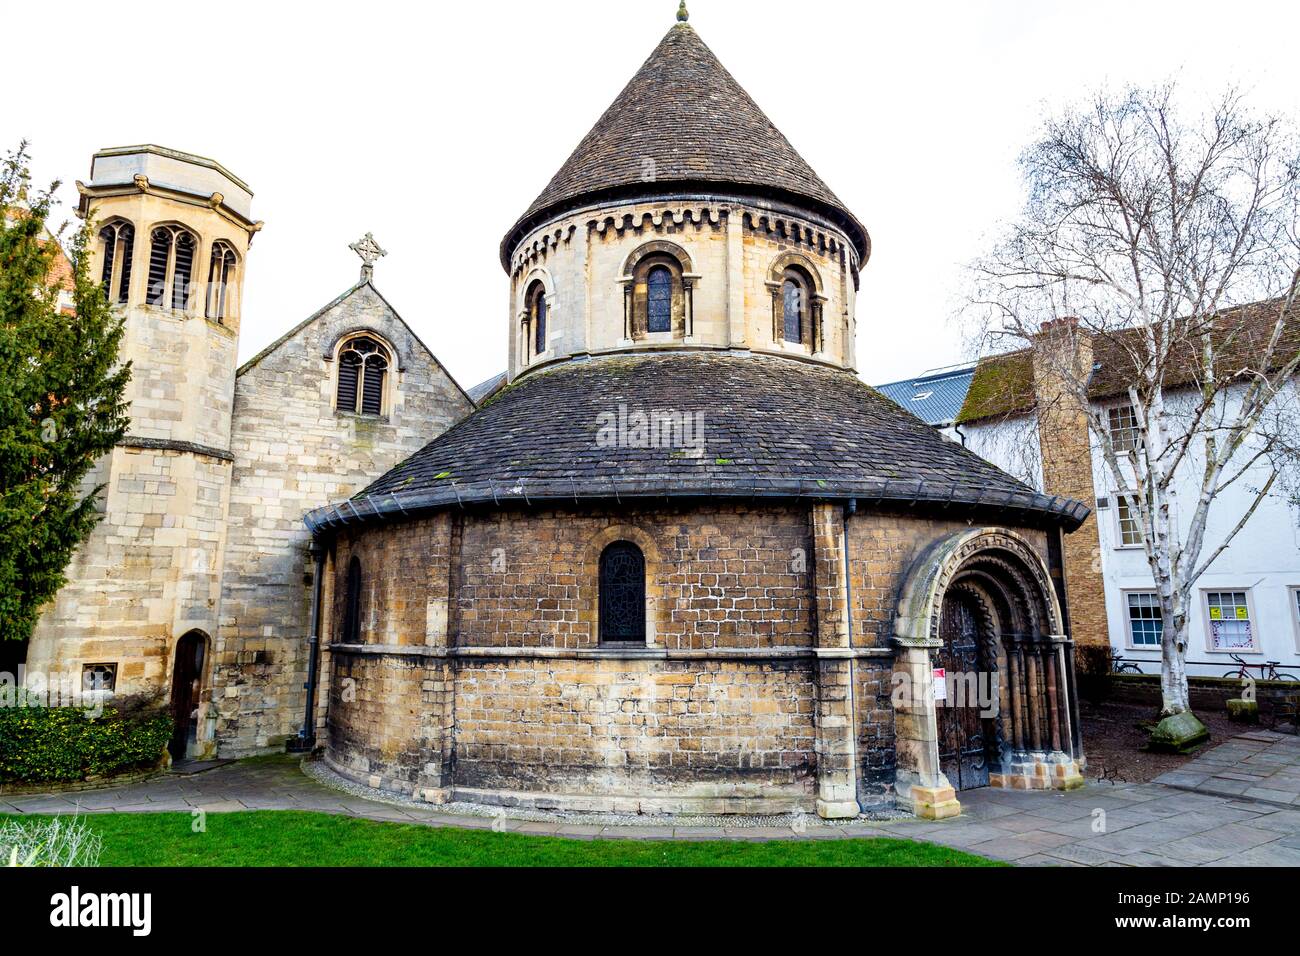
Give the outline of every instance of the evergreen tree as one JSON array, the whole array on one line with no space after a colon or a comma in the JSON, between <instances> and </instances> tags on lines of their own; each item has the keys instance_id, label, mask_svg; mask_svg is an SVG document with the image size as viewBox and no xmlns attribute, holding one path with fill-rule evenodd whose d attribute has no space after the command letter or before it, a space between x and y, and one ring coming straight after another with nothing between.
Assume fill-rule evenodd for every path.
<instances>
[{"instance_id":1,"label":"evergreen tree","mask_svg":"<svg viewBox=\"0 0 1300 956\"><path fill-rule=\"evenodd\" d=\"M125 392L131 368L117 361L125 321L110 305L100 284L90 278L88 250L94 224L84 222L71 243L71 276L58 239L46 228L58 183L37 194L29 194L29 154L25 141L0 166L0 642L28 639L43 607L65 583L65 570L76 549L98 521L96 500L104 486L87 486L86 479L96 460L110 451L124 435L128 422ZM69 315L60 305L60 288L69 290L75 314Z\"/></svg>"}]
</instances>

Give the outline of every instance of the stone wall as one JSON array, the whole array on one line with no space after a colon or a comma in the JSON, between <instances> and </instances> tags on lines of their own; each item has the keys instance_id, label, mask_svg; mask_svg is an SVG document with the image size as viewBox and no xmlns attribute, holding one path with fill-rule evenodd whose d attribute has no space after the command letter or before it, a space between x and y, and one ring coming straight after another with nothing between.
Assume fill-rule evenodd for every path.
<instances>
[{"instance_id":1,"label":"stone wall","mask_svg":"<svg viewBox=\"0 0 1300 956\"><path fill-rule=\"evenodd\" d=\"M687 346L749 349L807 356L823 362L850 367L854 366L856 255L840 230L802 211L747 201L722 201L714 197L698 202L641 202L591 207L535 230L520 243L511 258L510 367L512 378L528 368L576 354L635 347ZM628 257L649 243L672 244L688 259L693 320L689 331L676 322L673 332L646 334L632 341L624 336ZM821 350L773 339L773 265L792 255L816 278L822 296L824 340ZM540 356L525 348L519 325L527 309L525 296L538 280L546 287L548 307L546 349Z\"/></svg>"},{"instance_id":2,"label":"stone wall","mask_svg":"<svg viewBox=\"0 0 1300 956\"><path fill-rule=\"evenodd\" d=\"M857 806L891 806L896 778L893 636L900 589L939 541L969 529L967 522L861 508L846 519L842 503L713 503L695 506L474 509L339 532L333 553L327 759L352 778L438 801L455 798L574 809L717 812L803 808L831 817L857 814ZM627 539L640 546L647 563L647 645L634 648L599 645L598 558L605 545ZM348 566L354 556L362 562L361 645L340 644ZM1022 530L1034 549L1046 552L1044 532Z\"/></svg>"},{"instance_id":3,"label":"stone wall","mask_svg":"<svg viewBox=\"0 0 1300 956\"><path fill-rule=\"evenodd\" d=\"M219 633L213 684L217 707L217 733L223 754L241 754L278 746L299 730L303 717L312 568L302 516L322 502L347 499L469 413L473 404L369 282L360 284L299 326L241 369L236 382L231 450L234 456ZM335 348L341 336L369 329L395 352L389 375L389 413L379 418L334 410ZM401 564L388 564L390 573L400 572ZM386 627L394 627L394 617L386 615ZM414 642L424 643L422 627Z\"/></svg>"}]
</instances>

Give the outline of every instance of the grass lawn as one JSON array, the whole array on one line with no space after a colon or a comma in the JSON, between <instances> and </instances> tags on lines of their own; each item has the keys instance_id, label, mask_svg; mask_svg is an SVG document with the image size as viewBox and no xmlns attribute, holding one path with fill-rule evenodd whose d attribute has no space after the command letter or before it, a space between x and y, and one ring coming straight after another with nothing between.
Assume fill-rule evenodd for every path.
<instances>
[{"instance_id":1,"label":"grass lawn","mask_svg":"<svg viewBox=\"0 0 1300 956\"><path fill-rule=\"evenodd\" d=\"M889 838L760 843L608 840L583 841L373 821L311 812L262 811L207 815L205 833L191 833L191 816L181 813L89 815L84 819L103 839L102 866L556 866L924 866L995 866L993 861L935 845ZM0 822L32 818L0 816Z\"/></svg>"}]
</instances>

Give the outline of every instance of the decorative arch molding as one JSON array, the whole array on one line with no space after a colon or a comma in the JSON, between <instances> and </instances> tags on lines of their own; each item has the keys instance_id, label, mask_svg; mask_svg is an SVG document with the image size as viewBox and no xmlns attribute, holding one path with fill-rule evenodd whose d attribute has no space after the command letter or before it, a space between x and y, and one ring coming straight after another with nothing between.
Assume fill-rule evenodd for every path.
<instances>
[{"instance_id":1,"label":"decorative arch molding","mask_svg":"<svg viewBox=\"0 0 1300 956\"><path fill-rule=\"evenodd\" d=\"M1061 635L1062 612L1044 560L1023 537L1007 529L983 528L957 533L939 542L920 559L909 574L902 589L896 618L894 640L903 647L939 647L939 619L943 594L963 570L990 558L1000 558L1004 567L1019 568L1018 578L1022 589L1031 586L1045 611L1045 619L1038 626L1044 637L1057 638Z\"/></svg>"},{"instance_id":2,"label":"decorative arch molding","mask_svg":"<svg viewBox=\"0 0 1300 956\"><path fill-rule=\"evenodd\" d=\"M900 805L924 817L939 818L960 813L960 804L940 761L938 709L932 694L924 690L937 654L944 647L941 624L945 596L958 594L980 608L983 647L990 650L984 665L1005 672L998 680L997 747L989 785L1025 789L1070 789L1082 785L1083 753L1078 731L1072 644L1063 634L1063 614L1045 560L1024 537L1008 529L994 527L958 532L938 542L915 562L901 588L893 638L899 650L894 669L922 691L894 705L908 719L901 724L895 787Z\"/></svg>"},{"instance_id":3,"label":"decorative arch molding","mask_svg":"<svg viewBox=\"0 0 1300 956\"><path fill-rule=\"evenodd\" d=\"M628 541L639 547L645 560L646 628L646 647L662 647L657 638L659 620L669 612L663 595L666 572L660 547L653 536L639 526L621 523L606 527L588 541L581 555L579 571L579 619L589 623L591 631L591 644L594 648L599 642L599 585L601 556L607 547L617 541Z\"/></svg>"},{"instance_id":4,"label":"decorative arch molding","mask_svg":"<svg viewBox=\"0 0 1300 956\"><path fill-rule=\"evenodd\" d=\"M813 283L815 296L826 298L823 279L818 269L811 259L801 253L792 251L783 253L775 258L768 272L767 281L769 285L775 285L779 287L783 280L785 271L789 268L794 267L799 269L806 273Z\"/></svg>"},{"instance_id":5,"label":"decorative arch molding","mask_svg":"<svg viewBox=\"0 0 1300 956\"><path fill-rule=\"evenodd\" d=\"M554 279L550 271L546 267L539 266L532 269L527 273L519 284L519 296L518 307L521 311L526 308L526 300L529 291L535 283L541 282L548 300L555 296L556 290Z\"/></svg>"},{"instance_id":6,"label":"decorative arch molding","mask_svg":"<svg viewBox=\"0 0 1300 956\"><path fill-rule=\"evenodd\" d=\"M621 275L628 277L632 276L638 264L648 257L654 255L667 255L677 260L684 275L690 275L694 273L692 258L682 246L667 240L656 240L641 245L631 252L624 262Z\"/></svg>"},{"instance_id":7,"label":"decorative arch molding","mask_svg":"<svg viewBox=\"0 0 1300 956\"><path fill-rule=\"evenodd\" d=\"M397 372L402 373L406 371L407 357L404 351L398 348L390 338L372 326L352 326L334 336L330 341L327 349L323 351L322 358L327 362L335 362L340 352L349 340L361 336L371 337L387 349L393 357Z\"/></svg>"}]
</instances>

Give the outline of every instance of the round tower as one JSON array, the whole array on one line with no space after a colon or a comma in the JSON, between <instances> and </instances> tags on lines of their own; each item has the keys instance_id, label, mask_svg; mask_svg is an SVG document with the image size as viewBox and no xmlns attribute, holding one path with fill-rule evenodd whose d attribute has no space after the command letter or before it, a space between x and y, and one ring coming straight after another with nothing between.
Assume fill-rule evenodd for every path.
<instances>
[{"instance_id":1,"label":"round tower","mask_svg":"<svg viewBox=\"0 0 1300 956\"><path fill-rule=\"evenodd\" d=\"M221 568L232 457L229 450L243 274L250 242L262 225L251 216L252 193L244 182L213 160L151 145L104 149L93 156L90 182L77 184L82 198L78 214L90 221L95 238L90 269L127 319L120 357L131 364L129 435L97 466L92 481L104 485L103 519L68 567L68 583L45 614L31 642L27 671L81 672L121 693L158 692L169 695L179 722L174 757L205 751L208 738L203 721L210 643L218 625Z\"/></svg>"},{"instance_id":2,"label":"round tower","mask_svg":"<svg viewBox=\"0 0 1300 956\"><path fill-rule=\"evenodd\" d=\"M512 378L569 358L665 349L728 350L778 354L842 368L854 367L855 299L860 271L871 253L867 230L811 168L698 36L681 10L678 21L524 215L510 228L501 245L502 264L511 277L510 368Z\"/></svg>"}]
</instances>

